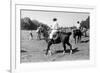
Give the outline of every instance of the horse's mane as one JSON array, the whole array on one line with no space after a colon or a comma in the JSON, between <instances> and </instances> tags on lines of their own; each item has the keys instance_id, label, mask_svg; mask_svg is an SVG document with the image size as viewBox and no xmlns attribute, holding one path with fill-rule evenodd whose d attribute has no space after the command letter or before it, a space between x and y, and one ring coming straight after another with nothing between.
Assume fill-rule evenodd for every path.
<instances>
[{"instance_id":1,"label":"horse's mane","mask_svg":"<svg viewBox=\"0 0 100 73\"><path fill-rule=\"evenodd\" d=\"M71 32L60 32L61 34L70 35L73 33Z\"/></svg>"}]
</instances>

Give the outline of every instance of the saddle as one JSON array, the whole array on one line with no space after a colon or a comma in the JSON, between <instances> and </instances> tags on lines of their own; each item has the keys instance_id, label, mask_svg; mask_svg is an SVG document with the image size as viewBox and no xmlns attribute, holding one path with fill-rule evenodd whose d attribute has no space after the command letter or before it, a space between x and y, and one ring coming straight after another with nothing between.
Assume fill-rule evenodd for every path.
<instances>
[{"instance_id":1,"label":"saddle","mask_svg":"<svg viewBox=\"0 0 100 73\"><path fill-rule=\"evenodd\" d=\"M59 34L58 32L57 32L53 34L53 38L51 39L56 40L58 38Z\"/></svg>"}]
</instances>

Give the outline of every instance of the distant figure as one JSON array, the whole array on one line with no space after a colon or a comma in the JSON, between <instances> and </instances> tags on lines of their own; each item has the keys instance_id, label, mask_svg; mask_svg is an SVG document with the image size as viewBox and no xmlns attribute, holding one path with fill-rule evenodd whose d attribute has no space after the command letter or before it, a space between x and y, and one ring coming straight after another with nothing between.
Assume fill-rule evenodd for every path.
<instances>
[{"instance_id":1,"label":"distant figure","mask_svg":"<svg viewBox=\"0 0 100 73\"><path fill-rule=\"evenodd\" d=\"M57 23L57 18L54 18L53 21L54 22L51 28L52 29L50 34L49 37L51 39L56 39L57 38L57 34L56 34L58 30L59 26L58 21Z\"/></svg>"},{"instance_id":2,"label":"distant figure","mask_svg":"<svg viewBox=\"0 0 100 73\"><path fill-rule=\"evenodd\" d=\"M30 40L34 39L33 38L32 30L31 29L29 33L30 35Z\"/></svg>"}]
</instances>

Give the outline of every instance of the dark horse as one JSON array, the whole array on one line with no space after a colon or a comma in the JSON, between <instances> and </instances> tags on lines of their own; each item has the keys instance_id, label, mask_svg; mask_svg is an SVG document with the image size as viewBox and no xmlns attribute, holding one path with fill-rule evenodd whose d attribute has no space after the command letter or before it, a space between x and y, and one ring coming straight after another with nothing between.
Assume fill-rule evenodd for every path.
<instances>
[{"instance_id":1,"label":"dark horse","mask_svg":"<svg viewBox=\"0 0 100 73\"><path fill-rule=\"evenodd\" d=\"M50 50L50 46L53 44L57 44L62 43L62 45L64 49L63 53L67 52L66 51L66 43L69 47L70 45L70 54L72 54L72 46L69 42L70 35L73 33L69 32L66 32L68 33L62 32L57 32L58 36L57 39L53 40L54 39L49 39L47 47L46 54L47 55Z\"/></svg>"},{"instance_id":2,"label":"dark horse","mask_svg":"<svg viewBox=\"0 0 100 73\"><path fill-rule=\"evenodd\" d=\"M75 40L75 44L81 41L82 33L80 29L77 29L73 30L73 37Z\"/></svg>"},{"instance_id":3,"label":"dark horse","mask_svg":"<svg viewBox=\"0 0 100 73\"><path fill-rule=\"evenodd\" d=\"M69 42L70 36L72 33L73 32L66 32L68 33L59 31L57 33L57 38L55 39L50 39L48 38L50 33L51 32L47 31L44 29L42 32L44 36L46 39L45 39L47 43L46 55L48 55L48 53L50 50L50 46L53 44L57 44L62 43L62 45L64 49L63 53L67 52L66 51L66 43L70 48L70 54L72 54L72 46ZM49 32L49 33L48 34L48 32Z\"/></svg>"}]
</instances>

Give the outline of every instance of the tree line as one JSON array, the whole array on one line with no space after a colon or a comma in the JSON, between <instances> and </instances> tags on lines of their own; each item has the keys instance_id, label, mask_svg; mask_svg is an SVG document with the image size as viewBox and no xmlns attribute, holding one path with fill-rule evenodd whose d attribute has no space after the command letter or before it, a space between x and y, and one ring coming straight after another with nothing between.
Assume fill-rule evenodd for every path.
<instances>
[{"instance_id":1,"label":"tree line","mask_svg":"<svg viewBox=\"0 0 100 73\"><path fill-rule=\"evenodd\" d=\"M24 17L26 18L21 18L21 30L37 30L37 29L41 24L45 29L50 28L48 25L38 21L39 20L32 20L28 17ZM88 29L90 28L90 17L88 15L88 18L86 20L82 21L81 20L80 27L82 27ZM74 27L75 29L75 26L71 26L73 27L69 27L73 29ZM67 27L66 26L66 28L67 28Z\"/></svg>"},{"instance_id":2,"label":"tree line","mask_svg":"<svg viewBox=\"0 0 100 73\"><path fill-rule=\"evenodd\" d=\"M41 24L42 26L42 27L46 28L44 29L50 28L50 27L43 23L38 21L39 20L32 20L28 17L24 17L26 18L21 18L21 24L20 22L21 26L21 30L37 30L37 29Z\"/></svg>"}]
</instances>

